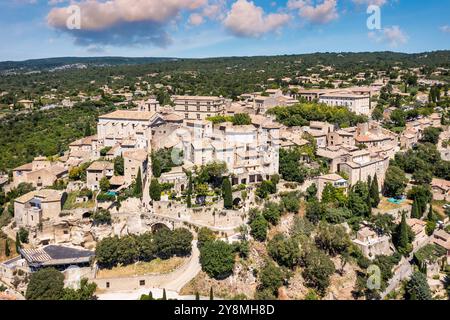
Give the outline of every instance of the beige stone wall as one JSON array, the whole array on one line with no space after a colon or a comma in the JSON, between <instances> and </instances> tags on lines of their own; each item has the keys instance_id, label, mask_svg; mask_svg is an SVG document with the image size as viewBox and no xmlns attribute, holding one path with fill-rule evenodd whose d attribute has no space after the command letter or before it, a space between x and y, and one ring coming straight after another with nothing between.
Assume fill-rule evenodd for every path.
<instances>
[{"instance_id":1,"label":"beige stone wall","mask_svg":"<svg viewBox=\"0 0 450 320\"><path fill-rule=\"evenodd\" d=\"M41 207L42 205L42 219L54 219L58 218L60 213L61 213L61 202L57 201L53 201L55 202L42 202Z\"/></svg>"},{"instance_id":2,"label":"beige stone wall","mask_svg":"<svg viewBox=\"0 0 450 320\"><path fill-rule=\"evenodd\" d=\"M88 171L87 174L87 187L91 189L99 189L100 180L107 175L106 174L104 171Z\"/></svg>"},{"instance_id":3,"label":"beige stone wall","mask_svg":"<svg viewBox=\"0 0 450 320\"><path fill-rule=\"evenodd\" d=\"M124 170L125 184L132 184L135 180L137 176L139 169L141 170L141 174L143 181L145 178L147 168L144 166L144 162L141 162L137 160L129 158L125 158L124 161L125 166Z\"/></svg>"}]
</instances>

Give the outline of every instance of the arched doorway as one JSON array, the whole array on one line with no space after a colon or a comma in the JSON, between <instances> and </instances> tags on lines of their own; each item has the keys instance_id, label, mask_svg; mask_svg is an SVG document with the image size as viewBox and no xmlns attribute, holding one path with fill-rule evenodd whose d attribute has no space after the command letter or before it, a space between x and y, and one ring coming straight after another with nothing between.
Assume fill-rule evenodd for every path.
<instances>
[{"instance_id":1,"label":"arched doorway","mask_svg":"<svg viewBox=\"0 0 450 320\"><path fill-rule=\"evenodd\" d=\"M170 229L166 224L162 223L156 223L151 226L151 232L154 233L155 233L163 229L167 229L170 230Z\"/></svg>"}]
</instances>

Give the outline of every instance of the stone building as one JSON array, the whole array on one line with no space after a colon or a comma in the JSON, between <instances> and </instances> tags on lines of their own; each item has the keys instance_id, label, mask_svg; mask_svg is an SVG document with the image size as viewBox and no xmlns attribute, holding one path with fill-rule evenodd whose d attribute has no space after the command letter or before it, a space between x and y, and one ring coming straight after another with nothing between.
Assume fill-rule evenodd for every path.
<instances>
[{"instance_id":1,"label":"stone building","mask_svg":"<svg viewBox=\"0 0 450 320\"><path fill-rule=\"evenodd\" d=\"M42 224L43 220L49 220L58 218L62 208L64 197L65 199L64 193L59 191L47 189L37 191L33 191L22 196L16 199L14 203L14 219L18 227L36 227L41 224Z\"/></svg>"}]
</instances>

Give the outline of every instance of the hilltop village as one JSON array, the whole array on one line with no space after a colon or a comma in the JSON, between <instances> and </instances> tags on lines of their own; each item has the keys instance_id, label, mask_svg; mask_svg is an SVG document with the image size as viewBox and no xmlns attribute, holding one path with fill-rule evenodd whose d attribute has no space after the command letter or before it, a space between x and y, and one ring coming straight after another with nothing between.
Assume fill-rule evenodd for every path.
<instances>
[{"instance_id":1,"label":"hilltop village","mask_svg":"<svg viewBox=\"0 0 450 320\"><path fill-rule=\"evenodd\" d=\"M216 296L225 299L401 299L412 292L414 285L423 287L428 297L443 298L447 297L450 254L450 120L447 110L450 101L447 82L424 76L420 68L397 68L394 76L385 71L358 73L349 78L326 64L297 77L268 78L262 91L240 94L233 99L220 96L186 95L160 95L161 90L171 90L161 84L154 86L139 78L134 85L115 89L102 84L100 94L89 96L82 92L70 98L55 91L36 100L19 99L8 107L26 115L40 110L73 109L80 103L87 104L109 99L115 107L96 118L96 126L86 124L83 135L58 153L35 156L30 162L5 171L0 180L3 211L0 256L0 286L4 296L12 299L39 298L32 279L40 272L59 277L64 284L63 297L80 295L80 290L89 288L90 297L117 298L126 292L142 299ZM382 270L378 288L367 287L370 265ZM448 69L436 68L432 75L448 74Z\"/></svg>"}]
</instances>

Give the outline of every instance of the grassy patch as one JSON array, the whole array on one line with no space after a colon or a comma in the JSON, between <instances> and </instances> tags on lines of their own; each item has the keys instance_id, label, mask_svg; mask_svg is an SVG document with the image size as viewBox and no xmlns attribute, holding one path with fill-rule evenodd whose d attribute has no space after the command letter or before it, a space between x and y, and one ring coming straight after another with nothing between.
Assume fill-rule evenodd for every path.
<instances>
[{"instance_id":1,"label":"grassy patch","mask_svg":"<svg viewBox=\"0 0 450 320\"><path fill-rule=\"evenodd\" d=\"M15 241L14 241L10 239L9 240L10 255L8 258L5 254L5 243L6 239L2 237L0 239L0 262L6 261L18 256L18 252L17 254L15 246Z\"/></svg>"},{"instance_id":2,"label":"grassy patch","mask_svg":"<svg viewBox=\"0 0 450 320\"><path fill-rule=\"evenodd\" d=\"M65 204L64 202L63 210L69 210L81 208L94 208L95 206L95 201L92 199L86 202L78 203L76 203L76 199L79 195L81 193L77 192L70 192L72 193L68 193L67 198Z\"/></svg>"},{"instance_id":3,"label":"grassy patch","mask_svg":"<svg viewBox=\"0 0 450 320\"><path fill-rule=\"evenodd\" d=\"M139 262L135 264L124 266L115 267L111 269L103 269L99 270L97 274L97 278L106 278L123 277L138 276L150 274L164 274L169 273L173 271L180 266L185 262L187 258L175 257L166 260L156 259L149 262Z\"/></svg>"}]
</instances>

